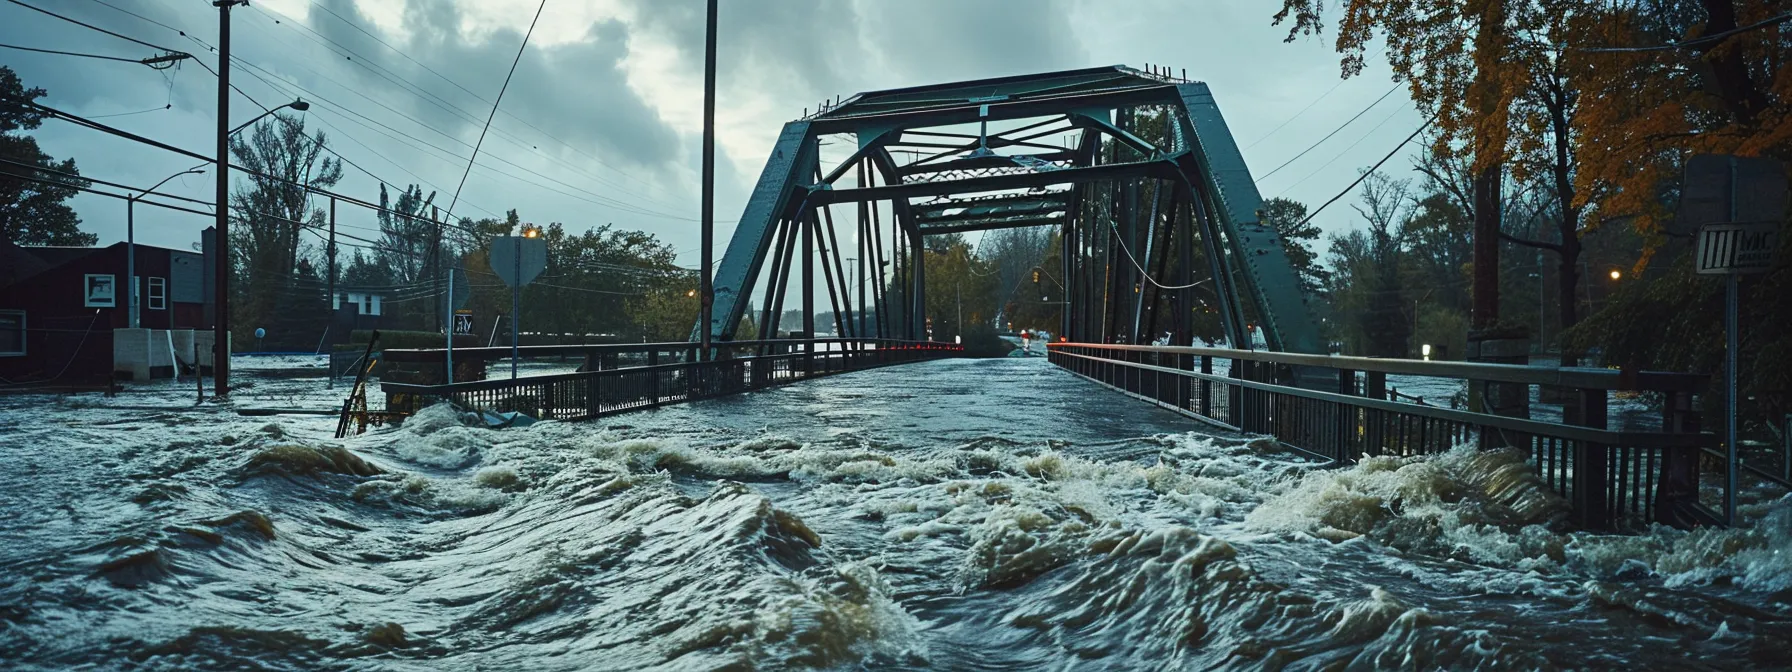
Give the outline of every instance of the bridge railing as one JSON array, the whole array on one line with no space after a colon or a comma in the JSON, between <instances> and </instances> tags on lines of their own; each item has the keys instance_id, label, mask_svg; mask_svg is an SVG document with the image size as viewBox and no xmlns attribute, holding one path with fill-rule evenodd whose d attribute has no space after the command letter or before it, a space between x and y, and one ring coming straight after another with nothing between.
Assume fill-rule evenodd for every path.
<instances>
[{"instance_id":1,"label":"bridge railing","mask_svg":"<svg viewBox=\"0 0 1792 672\"><path fill-rule=\"evenodd\" d=\"M1712 433L1700 432L1694 397L1708 385L1706 375L1332 356L1195 347L1054 343L1048 347L1052 363L1121 391L1235 431L1272 435L1285 445L1335 462L1350 463L1363 456L1436 454L1466 444L1489 448L1511 446L1525 451L1543 482L1570 502L1572 521L1583 527L1603 529L1650 521L1686 526L1715 520L1699 502L1698 457L1700 448L1717 443ZM1560 422L1493 414L1389 399L1388 376L1519 384L1542 395L1565 397ZM1660 400L1660 426L1643 431L1609 427L1609 393L1620 390L1652 393Z\"/></svg>"},{"instance_id":2,"label":"bridge railing","mask_svg":"<svg viewBox=\"0 0 1792 672\"><path fill-rule=\"evenodd\" d=\"M596 369L512 378L504 377L448 384L381 382L386 414L410 415L434 403L448 400L463 408L499 412L519 412L541 419L576 420L768 387L816 377L909 362L959 356L963 348L952 344L881 339L789 339L715 343L715 358L700 361L696 344L678 343L578 346L542 346L587 355ZM445 361L445 354L434 350L387 351L401 361ZM618 365L604 367L604 360Z\"/></svg>"}]
</instances>

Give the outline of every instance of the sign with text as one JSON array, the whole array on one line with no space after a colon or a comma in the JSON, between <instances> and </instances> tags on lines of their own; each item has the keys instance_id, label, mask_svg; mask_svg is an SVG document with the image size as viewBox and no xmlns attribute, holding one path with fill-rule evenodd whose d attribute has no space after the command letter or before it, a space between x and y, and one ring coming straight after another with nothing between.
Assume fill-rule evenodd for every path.
<instances>
[{"instance_id":1,"label":"sign with text","mask_svg":"<svg viewBox=\"0 0 1792 672\"><path fill-rule=\"evenodd\" d=\"M1778 223L1716 224L1702 227L1699 232L1696 251L1696 273L1701 274L1741 274L1765 272L1771 266L1778 244Z\"/></svg>"},{"instance_id":2,"label":"sign with text","mask_svg":"<svg viewBox=\"0 0 1792 672\"><path fill-rule=\"evenodd\" d=\"M456 312L453 316L453 333L457 335L469 335L473 333L474 320L471 311L464 310Z\"/></svg>"}]
</instances>

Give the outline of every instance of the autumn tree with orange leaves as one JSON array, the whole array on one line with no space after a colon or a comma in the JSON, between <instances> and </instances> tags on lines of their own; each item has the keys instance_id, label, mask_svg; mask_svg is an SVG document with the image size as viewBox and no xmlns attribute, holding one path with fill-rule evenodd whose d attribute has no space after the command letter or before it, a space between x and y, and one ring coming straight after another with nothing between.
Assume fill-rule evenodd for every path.
<instances>
[{"instance_id":1,"label":"autumn tree with orange leaves","mask_svg":"<svg viewBox=\"0 0 1792 672\"><path fill-rule=\"evenodd\" d=\"M1792 161L1792 3L1785 0L1635 0L1597 5L1572 19L1569 30L1581 38L1567 58L1569 83L1579 91L1582 107L1574 123L1580 155L1575 177L1577 196L1591 208L1593 224L1627 223L1647 238L1637 270L1648 270L1647 280L1627 286L1601 311L1567 334L1571 346L1600 349L1606 362L1633 368L1711 372L1722 370L1722 280L1691 273L1691 229L1673 222L1684 164L1694 154L1732 154ZM1741 279L1739 398L1746 425L1781 418L1792 409L1792 257L1792 236L1782 221L1781 246L1774 269ZM1708 403L1722 402L1715 390L1704 397Z\"/></svg>"},{"instance_id":2,"label":"autumn tree with orange leaves","mask_svg":"<svg viewBox=\"0 0 1792 672\"><path fill-rule=\"evenodd\" d=\"M1493 329L1498 321L1498 267L1502 180L1510 153L1510 108L1522 86L1523 71L1509 54L1512 48L1511 0L1343 0L1335 49L1343 56L1342 71L1345 77L1361 74L1367 49L1378 38L1386 42L1388 62L1397 76L1405 80L1419 109L1430 114L1436 129L1433 151L1440 155L1466 156L1472 163L1471 213L1475 231L1472 328ZM1274 18L1277 25L1292 21L1288 40L1323 32L1326 18L1325 0L1284 0L1283 8Z\"/></svg>"}]
</instances>

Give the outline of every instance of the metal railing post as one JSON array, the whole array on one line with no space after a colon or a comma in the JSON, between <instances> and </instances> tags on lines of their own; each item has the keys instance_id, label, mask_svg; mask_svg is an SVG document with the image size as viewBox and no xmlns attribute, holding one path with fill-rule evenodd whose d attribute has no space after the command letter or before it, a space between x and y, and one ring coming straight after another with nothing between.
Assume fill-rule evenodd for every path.
<instances>
[{"instance_id":1,"label":"metal railing post","mask_svg":"<svg viewBox=\"0 0 1792 672\"><path fill-rule=\"evenodd\" d=\"M1609 452L1607 445L1580 440L1575 445L1571 499L1576 523L1584 529L1604 529L1609 527L1614 513L1608 503ZM1578 388L1576 396L1579 412L1576 424L1599 429L1607 429L1607 391L1603 389Z\"/></svg>"}]
</instances>

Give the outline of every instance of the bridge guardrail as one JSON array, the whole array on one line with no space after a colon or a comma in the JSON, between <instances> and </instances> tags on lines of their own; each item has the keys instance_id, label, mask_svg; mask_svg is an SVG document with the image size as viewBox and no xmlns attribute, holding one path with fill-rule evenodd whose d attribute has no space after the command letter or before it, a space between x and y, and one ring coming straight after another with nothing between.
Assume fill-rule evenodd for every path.
<instances>
[{"instance_id":1,"label":"bridge guardrail","mask_svg":"<svg viewBox=\"0 0 1792 672\"><path fill-rule=\"evenodd\" d=\"M1467 443L1488 447L1512 446L1525 450L1543 482L1570 502L1573 522L1585 528L1611 528L1630 522L1655 521L1684 526L1715 521L1707 509L1699 504L1698 451L1717 442L1713 434L1700 431L1693 396L1707 387L1706 375L1332 356L1198 347L1050 343L1050 362L1123 392L1235 431L1272 435L1285 445L1338 463L1352 463L1360 456L1434 454ZM1389 400L1385 377L1390 374L1561 387L1572 392L1561 423ZM1608 395L1613 390L1647 391L1662 395L1662 431L1617 431L1608 427ZM1335 371L1336 390L1308 389L1292 385L1296 367ZM1215 374L1216 359L1229 363L1225 374ZM1334 380L1308 375L1303 380Z\"/></svg>"},{"instance_id":2,"label":"bridge guardrail","mask_svg":"<svg viewBox=\"0 0 1792 672\"><path fill-rule=\"evenodd\" d=\"M645 357L645 364L553 374L441 384L382 382L387 414L409 415L440 401L450 401L464 408L500 412L521 412L540 419L581 420L667 404L764 388L816 377L909 362L958 356L963 347L951 344L880 339L785 339L714 343L716 359L697 361L698 345L691 343L585 346L539 346L604 354L640 353ZM386 351L389 359L395 352L419 362L444 360L439 350ZM661 364L660 355L671 350L676 356Z\"/></svg>"}]
</instances>

